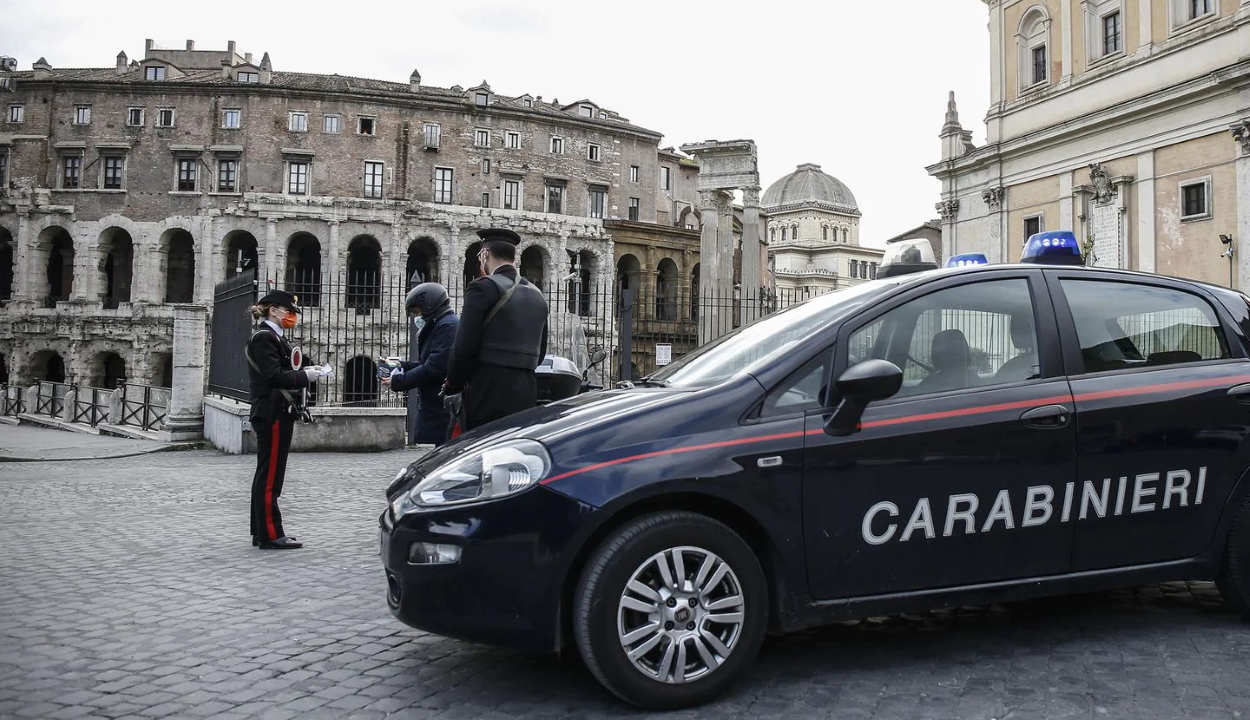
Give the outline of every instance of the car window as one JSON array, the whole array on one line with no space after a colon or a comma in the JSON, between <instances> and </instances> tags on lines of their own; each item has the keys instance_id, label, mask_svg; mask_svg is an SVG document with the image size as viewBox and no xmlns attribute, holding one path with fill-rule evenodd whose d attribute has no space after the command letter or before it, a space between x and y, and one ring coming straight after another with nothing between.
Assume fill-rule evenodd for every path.
<instances>
[{"instance_id":1,"label":"car window","mask_svg":"<svg viewBox=\"0 0 1250 720\"><path fill-rule=\"evenodd\" d=\"M831 350L824 350L800 369L794 372L767 395L760 413L762 417L775 417L803 413L823 407L822 394L827 379L828 362L832 356Z\"/></svg>"},{"instance_id":2,"label":"car window","mask_svg":"<svg viewBox=\"0 0 1250 720\"><path fill-rule=\"evenodd\" d=\"M1041 376L1031 292L1026 278L978 282L942 290L908 302L853 333L848 344L848 366L870 358L889 360L904 370L903 386L896 397L902 397L1019 382Z\"/></svg>"},{"instance_id":3,"label":"car window","mask_svg":"<svg viewBox=\"0 0 1250 720\"><path fill-rule=\"evenodd\" d=\"M1230 352L1216 314L1208 302L1193 293L1163 287L1121 282L1063 279L1060 284L1070 307L1086 373L1230 358Z\"/></svg>"}]
</instances>

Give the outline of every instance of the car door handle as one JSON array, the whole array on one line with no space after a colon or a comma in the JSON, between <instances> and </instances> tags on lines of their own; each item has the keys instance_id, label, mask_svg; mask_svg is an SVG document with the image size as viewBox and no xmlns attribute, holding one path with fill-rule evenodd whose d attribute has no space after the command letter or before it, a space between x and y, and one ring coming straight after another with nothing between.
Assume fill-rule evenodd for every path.
<instances>
[{"instance_id":1,"label":"car door handle","mask_svg":"<svg viewBox=\"0 0 1250 720\"><path fill-rule=\"evenodd\" d=\"M1067 407L1060 405L1048 405L1031 409L1023 413L1019 419L1027 426L1040 429L1053 429L1066 427L1069 420L1070 411Z\"/></svg>"},{"instance_id":2,"label":"car door handle","mask_svg":"<svg viewBox=\"0 0 1250 720\"><path fill-rule=\"evenodd\" d=\"M1250 383L1234 386L1227 391L1227 395L1242 403L1250 404Z\"/></svg>"}]
</instances>

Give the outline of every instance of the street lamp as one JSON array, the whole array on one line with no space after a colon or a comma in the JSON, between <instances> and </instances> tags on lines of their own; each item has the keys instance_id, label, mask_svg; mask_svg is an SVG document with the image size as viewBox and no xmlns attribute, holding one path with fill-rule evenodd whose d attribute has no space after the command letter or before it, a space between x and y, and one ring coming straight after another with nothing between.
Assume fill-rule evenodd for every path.
<instances>
[{"instance_id":1,"label":"street lamp","mask_svg":"<svg viewBox=\"0 0 1250 720\"><path fill-rule=\"evenodd\" d=\"M1219 236L1222 243L1227 246L1226 250L1220 255L1229 259L1229 287L1234 288L1234 267L1233 260L1234 252L1232 235L1222 234Z\"/></svg>"}]
</instances>

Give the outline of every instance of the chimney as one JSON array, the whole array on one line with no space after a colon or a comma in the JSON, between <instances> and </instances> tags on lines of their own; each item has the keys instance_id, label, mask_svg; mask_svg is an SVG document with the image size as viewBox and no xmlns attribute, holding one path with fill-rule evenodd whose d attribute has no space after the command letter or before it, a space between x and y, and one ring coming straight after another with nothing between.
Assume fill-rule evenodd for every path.
<instances>
[{"instance_id":1,"label":"chimney","mask_svg":"<svg viewBox=\"0 0 1250 720\"><path fill-rule=\"evenodd\" d=\"M232 61L236 54L236 42L231 39L228 43L228 53Z\"/></svg>"},{"instance_id":2,"label":"chimney","mask_svg":"<svg viewBox=\"0 0 1250 720\"><path fill-rule=\"evenodd\" d=\"M194 40L188 39L186 42L186 51L194 51L195 47Z\"/></svg>"},{"instance_id":3,"label":"chimney","mask_svg":"<svg viewBox=\"0 0 1250 720\"><path fill-rule=\"evenodd\" d=\"M272 67L270 57L268 52L265 52L259 65L260 73L260 84L271 84L272 80Z\"/></svg>"},{"instance_id":4,"label":"chimney","mask_svg":"<svg viewBox=\"0 0 1250 720\"><path fill-rule=\"evenodd\" d=\"M249 52L245 54L245 62L248 64L252 64L253 58L253 54Z\"/></svg>"},{"instance_id":5,"label":"chimney","mask_svg":"<svg viewBox=\"0 0 1250 720\"><path fill-rule=\"evenodd\" d=\"M116 70L118 74L122 74L128 71L129 61L126 53L123 51L117 55L116 62Z\"/></svg>"},{"instance_id":6,"label":"chimney","mask_svg":"<svg viewBox=\"0 0 1250 720\"><path fill-rule=\"evenodd\" d=\"M414 70L410 76L410 92L420 92L421 78L419 71Z\"/></svg>"},{"instance_id":7,"label":"chimney","mask_svg":"<svg viewBox=\"0 0 1250 720\"><path fill-rule=\"evenodd\" d=\"M32 65L32 69L35 71L35 79L40 80L49 78L51 74L51 67L44 57L40 57L40 59Z\"/></svg>"},{"instance_id":8,"label":"chimney","mask_svg":"<svg viewBox=\"0 0 1250 720\"><path fill-rule=\"evenodd\" d=\"M151 57L151 52L154 47L154 43L152 39L145 39L145 52L144 59Z\"/></svg>"}]
</instances>

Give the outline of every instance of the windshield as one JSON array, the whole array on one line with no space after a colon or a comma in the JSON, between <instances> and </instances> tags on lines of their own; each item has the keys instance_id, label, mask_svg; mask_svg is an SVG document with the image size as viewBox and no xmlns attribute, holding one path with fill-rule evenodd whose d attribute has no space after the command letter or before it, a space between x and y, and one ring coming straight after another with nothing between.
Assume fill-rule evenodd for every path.
<instances>
[{"instance_id":1,"label":"windshield","mask_svg":"<svg viewBox=\"0 0 1250 720\"><path fill-rule=\"evenodd\" d=\"M904 276L869 282L844 290L829 293L797 304L733 331L681 357L649 377L649 381L677 387L709 386L731 378L759 363L767 362L785 352L791 347L827 326L847 311L878 297L908 278Z\"/></svg>"}]
</instances>

